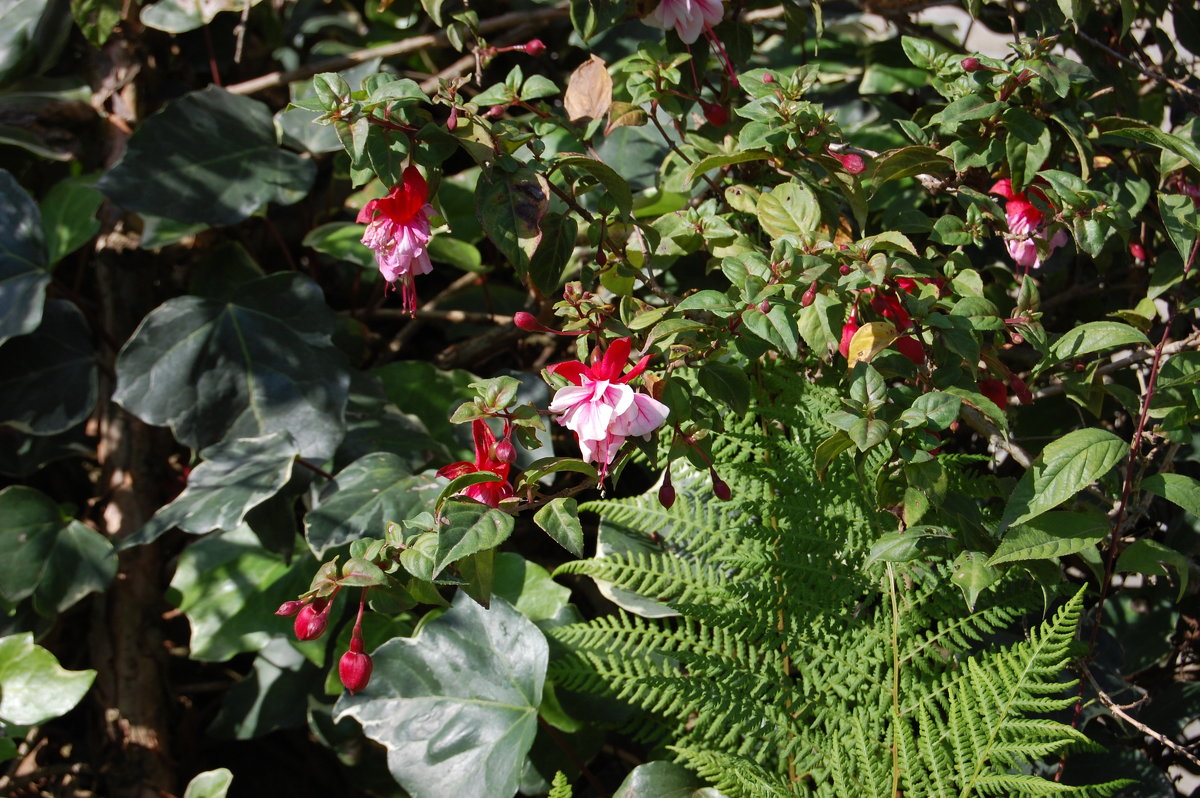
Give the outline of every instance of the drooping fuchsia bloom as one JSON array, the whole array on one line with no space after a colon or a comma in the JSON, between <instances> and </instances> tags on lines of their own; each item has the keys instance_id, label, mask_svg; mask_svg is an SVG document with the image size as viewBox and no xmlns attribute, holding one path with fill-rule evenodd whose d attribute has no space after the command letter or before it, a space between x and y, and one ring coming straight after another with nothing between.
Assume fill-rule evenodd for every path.
<instances>
[{"instance_id":1,"label":"drooping fuchsia bloom","mask_svg":"<svg viewBox=\"0 0 1200 798\"><path fill-rule=\"evenodd\" d=\"M658 6L643 18L646 23L665 30L674 27L681 40L688 44L694 43L705 27L710 28L720 23L724 15L723 0L661 0Z\"/></svg>"},{"instance_id":2,"label":"drooping fuchsia bloom","mask_svg":"<svg viewBox=\"0 0 1200 798\"><path fill-rule=\"evenodd\" d=\"M475 452L475 463L464 461L449 464L437 470L437 475L452 480L465 474L485 471L497 474L500 479L470 485L463 490L461 494L494 508L504 499L513 496L512 486L507 481L512 459L512 446L506 438L498 444L493 432L483 419L475 419L472 424Z\"/></svg>"},{"instance_id":3,"label":"drooping fuchsia bloom","mask_svg":"<svg viewBox=\"0 0 1200 798\"><path fill-rule=\"evenodd\" d=\"M427 203L428 185L416 166L411 165L404 170L402 183L393 187L386 197L370 200L358 214L357 222L369 224L362 238L362 243L374 251L380 272L389 285L399 282L404 308L410 312L416 309L415 275L430 273L432 266L426 248L431 238L429 215L434 209Z\"/></svg>"},{"instance_id":4,"label":"drooping fuchsia bloom","mask_svg":"<svg viewBox=\"0 0 1200 798\"><path fill-rule=\"evenodd\" d=\"M1046 227L1043 213L1029 200L1029 193L1044 202L1049 202L1042 191L1035 187L1030 187L1027 192L1014 192L1010 178L998 180L989 191L1006 199L1005 213L1009 231L1013 237L1006 240L1006 246L1015 263L1025 269L1040 267L1041 261L1037 247L1037 241L1046 239ZM1058 229L1048 241L1049 252L1067 243L1068 237L1064 230Z\"/></svg>"},{"instance_id":5,"label":"drooping fuchsia bloom","mask_svg":"<svg viewBox=\"0 0 1200 798\"><path fill-rule=\"evenodd\" d=\"M618 449L629 436L648 436L665 422L670 409L650 396L636 391L627 384L643 372L650 359L648 354L624 374L631 348L630 338L614 340L602 355L594 350L590 367L579 361L570 361L549 366L548 370L565 378L573 384L558 390L549 406L551 412L561 414L557 420L575 433L583 458L596 464L603 478Z\"/></svg>"}]
</instances>

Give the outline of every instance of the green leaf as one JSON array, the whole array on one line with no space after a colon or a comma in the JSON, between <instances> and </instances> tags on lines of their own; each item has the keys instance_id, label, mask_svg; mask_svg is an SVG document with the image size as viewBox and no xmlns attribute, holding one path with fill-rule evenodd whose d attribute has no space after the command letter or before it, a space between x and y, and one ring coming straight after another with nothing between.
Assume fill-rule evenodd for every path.
<instances>
[{"instance_id":1,"label":"green leaf","mask_svg":"<svg viewBox=\"0 0 1200 798\"><path fill-rule=\"evenodd\" d=\"M1014 106L1007 109L1002 116L1007 135L1005 139L1006 153L1012 178L1013 191L1021 192L1032 183L1045 162L1050 152L1052 141L1049 130L1045 123L1035 118L1022 109Z\"/></svg>"},{"instance_id":2,"label":"green leaf","mask_svg":"<svg viewBox=\"0 0 1200 798\"><path fill-rule=\"evenodd\" d=\"M1191 198L1185 195L1160 194L1157 196L1161 217L1169 237L1185 263L1190 257L1195 244L1197 233L1197 226L1200 216Z\"/></svg>"},{"instance_id":3,"label":"green leaf","mask_svg":"<svg viewBox=\"0 0 1200 798\"><path fill-rule=\"evenodd\" d=\"M104 45L121 20L123 0L71 0L70 7L71 13L76 23L87 40L97 48Z\"/></svg>"},{"instance_id":4,"label":"green leaf","mask_svg":"<svg viewBox=\"0 0 1200 798\"><path fill-rule=\"evenodd\" d=\"M295 273L278 273L237 286L236 295L223 302L191 296L173 298L149 313L116 358L117 388L114 397L124 408L151 425L169 425L179 442L200 449L228 437L252 438L284 429L293 433L303 456L322 462L332 454L342 436L349 378L342 356L329 343L336 319L324 302L322 290L308 278Z\"/></svg>"},{"instance_id":5,"label":"green leaf","mask_svg":"<svg viewBox=\"0 0 1200 798\"><path fill-rule=\"evenodd\" d=\"M542 239L530 261L529 272L536 286L545 294L549 295L555 292L562 280L564 271L573 254L578 234L578 224L572 216L555 212L546 214L542 222Z\"/></svg>"},{"instance_id":6,"label":"green leaf","mask_svg":"<svg viewBox=\"0 0 1200 798\"><path fill-rule=\"evenodd\" d=\"M1120 346L1141 345L1150 346L1150 342L1144 333L1129 325L1113 321L1096 321L1083 324L1066 333L1050 347L1050 354L1055 363L1094 352Z\"/></svg>"},{"instance_id":7,"label":"green leaf","mask_svg":"<svg viewBox=\"0 0 1200 798\"><path fill-rule=\"evenodd\" d=\"M764 231L773 238L781 238L787 235L805 236L815 232L820 222L820 208L815 195L807 186L795 181L791 181L778 186L760 196L757 205L757 216Z\"/></svg>"},{"instance_id":8,"label":"green leaf","mask_svg":"<svg viewBox=\"0 0 1200 798\"><path fill-rule=\"evenodd\" d=\"M944 430L957 419L962 403L962 397L939 391L934 391L920 395L901 415L900 419L907 428L923 427L928 426L934 430Z\"/></svg>"},{"instance_id":9,"label":"green leaf","mask_svg":"<svg viewBox=\"0 0 1200 798\"><path fill-rule=\"evenodd\" d=\"M472 500L449 500L442 515L443 526L435 532L422 533L401 555L401 563L413 576L426 581L433 581L451 563L481 551L492 549L504 542L512 532L514 522L512 516Z\"/></svg>"},{"instance_id":10,"label":"green leaf","mask_svg":"<svg viewBox=\"0 0 1200 798\"><path fill-rule=\"evenodd\" d=\"M396 780L414 798L443 798L447 796L511 796L516 792L524 761L537 732L537 709L541 701L549 650L540 630L502 599L495 599L486 610L460 592L450 610L425 625L415 639L394 638L375 651L372 681L360 695L342 697L335 708L335 719L354 717L367 736L387 747L389 769Z\"/></svg>"},{"instance_id":11,"label":"green leaf","mask_svg":"<svg viewBox=\"0 0 1200 798\"><path fill-rule=\"evenodd\" d=\"M1186 475L1165 473L1152 475L1142 480L1140 488L1174 503L1195 517L1200 518L1200 481Z\"/></svg>"},{"instance_id":12,"label":"green leaf","mask_svg":"<svg viewBox=\"0 0 1200 798\"><path fill-rule=\"evenodd\" d=\"M1135 140L1153 145L1186 159L1194 168L1200 170L1200 149L1190 141L1162 130L1158 127L1139 120L1112 116L1103 118L1096 122L1096 127L1101 133Z\"/></svg>"},{"instance_id":13,"label":"green leaf","mask_svg":"<svg viewBox=\"0 0 1200 798\"><path fill-rule=\"evenodd\" d=\"M152 518L135 533L121 542L122 548L148 544L175 527L191 534L204 534L215 529L231 530L242 524L250 511L278 493L290 480L296 453L296 443L287 432L281 431L255 438L235 439L200 451L203 461L190 472L186 488L175 500L158 510Z\"/></svg>"},{"instance_id":14,"label":"green leaf","mask_svg":"<svg viewBox=\"0 0 1200 798\"><path fill-rule=\"evenodd\" d=\"M372 273L376 268L374 252L361 243L361 239L365 229L363 225L350 222L333 222L316 227L306 234L302 242L303 246L309 247L336 259L353 263ZM430 243L439 240L440 236L434 238Z\"/></svg>"},{"instance_id":15,"label":"green leaf","mask_svg":"<svg viewBox=\"0 0 1200 798\"><path fill-rule=\"evenodd\" d=\"M49 617L68 608L89 593L106 590L116 571L116 563L111 544L102 535L79 522L64 516L59 507L47 496L32 488L11 485L0 492L0 548L5 554L0 560L0 594L6 601L16 602L32 596L35 610Z\"/></svg>"},{"instance_id":16,"label":"green leaf","mask_svg":"<svg viewBox=\"0 0 1200 798\"><path fill-rule=\"evenodd\" d=\"M743 311L742 318L747 329L792 359L798 358L798 336L796 324L782 305L775 303L765 315L757 306Z\"/></svg>"},{"instance_id":17,"label":"green leaf","mask_svg":"<svg viewBox=\"0 0 1200 798\"><path fill-rule=\"evenodd\" d=\"M527 273L531 259L542 238L541 223L548 207L549 190L544 177L525 166L512 173L506 173L498 169L486 170L480 174L476 189L476 216L486 234L522 277Z\"/></svg>"},{"instance_id":18,"label":"green leaf","mask_svg":"<svg viewBox=\"0 0 1200 798\"><path fill-rule=\"evenodd\" d=\"M0 721L20 725L36 725L64 714L73 708L88 691L96 675L94 670L69 671L61 667L56 657L50 652L34 643L32 633L21 633L0 638Z\"/></svg>"},{"instance_id":19,"label":"green leaf","mask_svg":"<svg viewBox=\"0 0 1200 798\"><path fill-rule=\"evenodd\" d=\"M233 780L232 772L225 767L200 773L191 779L186 788L183 798L226 798L227 792Z\"/></svg>"},{"instance_id":20,"label":"green leaf","mask_svg":"<svg viewBox=\"0 0 1200 798\"><path fill-rule=\"evenodd\" d=\"M432 261L451 265L463 271L480 273L489 270L483 267L482 255L475 245L452 237L448 235L437 235L432 238L427 247L427 251Z\"/></svg>"},{"instance_id":21,"label":"green leaf","mask_svg":"<svg viewBox=\"0 0 1200 798\"><path fill-rule=\"evenodd\" d=\"M924 174L936 175L953 172L953 162L948 158L939 154L933 147L919 146L910 146L882 152L877 158L872 159L868 178L877 188L884 183Z\"/></svg>"},{"instance_id":22,"label":"green leaf","mask_svg":"<svg viewBox=\"0 0 1200 798\"><path fill-rule=\"evenodd\" d=\"M293 556L290 565L282 555L266 550L250 528L244 525L231 530L222 530L200 539L185 549L181 555L167 596L187 617L191 627L190 659L208 662L224 661L241 652L259 651L272 637L291 635L291 619L274 617L274 610L284 601L293 599L307 590L313 568L313 561L305 556Z\"/></svg>"},{"instance_id":23,"label":"green leaf","mask_svg":"<svg viewBox=\"0 0 1200 798\"><path fill-rule=\"evenodd\" d=\"M1005 508L1000 525L1002 531L1012 525L1021 524L1061 504L1106 474L1124 458L1128 451L1128 444L1113 434L1104 430L1090 428L1073 431L1046 446L1018 483Z\"/></svg>"},{"instance_id":24,"label":"green leaf","mask_svg":"<svg viewBox=\"0 0 1200 798\"><path fill-rule=\"evenodd\" d=\"M0 424L6 424L19 431L36 435L49 435L65 432L90 416L98 399L97 366L91 342L91 331L82 313L75 305L64 300L47 299L41 324L34 332L10 340L0 346Z\"/></svg>"},{"instance_id":25,"label":"green leaf","mask_svg":"<svg viewBox=\"0 0 1200 798\"><path fill-rule=\"evenodd\" d=\"M31 333L41 322L46 289L51 279L47 270L48 262L43 236L40 213L34 201L7 171L0 169L0 217L4 222L0 227L0 344L13 337Z\"/></svg>"},{"instance_id":26,"label":"green leaf","mask_svg":"<svg viewBox=\"0 0 1200 798\"><path fill-rule=\"evenodd\" d=\"M772 155L764 150L740 150L732 153L718 153L704 157L689 167L688 174L689 181L693 182L700 176L711 170L726 166L769 159Z\"/></svg>"},{"instance_id":27,"label":"green leaf","mask_svg":"<svg viewBox=\"0 0 1200 798\"><path fill-rule=\"evenodd\" d=\"M973 609L980 594L1000 578L1000 572L986 564L976 552L962 552L953 565L952 582L960 588L963 592L969 607Z\"/></svg>"},{"instance_id":28,"label":"green leaf","mask_svg":"<svg viewBox=\"0 0 1200 798\"><path fill-rule=\"evenodd\" d=\"M832 462L837 456L854 447L854 443L846 432L839 430L821 442L814 451L814 467L818 476L822 478Z\"/></svg>"},{"instance_id":29,"label":"green leaf","mask_svg":"<svg viewBox=\"0 0 1200 798\"><path fill-rule=\"evenodd\" d=\"M733 364L716 361L707 361L701 365L697 376L701 387L714 399L727 405L739 416L747 413L751 395L751 386L750 381L743 368Z\"/></svg>"},{"instance_id":30,"label":"green leaf","mask_svg":"<svg viewBox=\"0 0 1200 798\"><path fill-rule=\"evenodd\" d=\"M556 542L576 557L583 557L583 531L579 519L576 499L568 497L560 497L554 499L535 513L533 521Z\"/></svg>"},{"instance_id":31,"label":"green leaf","mask_svg":"<svg viewBox=\"0 0 1200 798\"><path fill-rule=\"evenodd\" d=\"M1182 600L1187 587L1189 575L1189 559L1179 552L1159 542L1149 539L1141 539L1136 541L1122 552L1116 563L1116 572L1135 572L1149 575L1160 573L1169 577L1168 567L1175 570L1178 582L1177 600Z\"/></svg>"},{"instance_id":32,"label":"green leaf","mask_svg":"<svg viewBox=\"0 0 1200 798\"><path fill-rule=\"evenodd\" d=\"M372 562L361 558L351 557L342 566L342 575L337 583L344 587L372 587L386 584L387 578L382 570Z\"/></svg>"},{"instance_id":33,"label":"green leaf","mask_svg":"<svg viewBox=\"0 0 1200 798\"><path fill-rule=\"evenodd\" d=\"M607 194L615 203L622 216L627 217L631 216L633 211L633 197L628 182L615 170L605 162L589 156L573 153L563 153L554 161L557 167L569 167L586 172L602 184Z\"/></svg>"},{"instance_id":34,"label":"green leaf","mask_svg":"<svg viewBox=\"0 0 1200 798\"><path fill-rule=\"evenodd\" d=\"M990 566L1016 561L1050 559L1076 553L1093 546L1109 534L1110 524L1105 516L1095 513L1063 512L1046 513L1025 523L1010 527L1001 543L986 564Z\"/></svg>"},{"instance_id":35,"label":"green leaf","mask_svg":"<svg viewBox=\"0 0 1200 798\"><path fill-rule=\"evenodd\" d=\"M255 5L260 0L159 0L153 4L145 7L140 11L140 22L148 27L171 33L183 33L200 28L210 23L218 13L225 11L242 11L246 4Z\"/></svg>"},{"instance_id":36,"label":"green leaf","mask_svg":"<svg viewBox=\"0 0 1200 798\"><path fill-rule=\"evenodd\" d=\"M546 569L515 553L503 552L496 555L493 595L507 601L526 617L535 622L553 619L569 604L571 590L555 582Z\"/></svg>"},{"instance_id":37,"label":"green leaf","mask_svg":"<svg viewBox=\"0 0 1200 798\"><path fill-rule=\"evenodd\" d=\"M175 221L227 225L241 221L269 202L291 204L306 194L316 173L314 163L278 147L271 113L263 103L212 86L179 98L148 119L130 136L124 156L101 179L96 187L125 210L164 216Z\"/></svg>"},{"instance_id":38,"label":"green leaf","mask_svg":"<svg viewBox=\"0 0 1200 798\"><path fill-rule=\"evenodd\" d=\"M331 551L357 539L384 537L388 521L413 517L422 511L431 509L441 484L430 475L413 476L410 469L401 457L387 452L375 452L356 460L336 475L334 480L322 489L319 503L304 516L305 536L311 549L318 558L325 559Z\"/></svg>"},{"instance_id":39,"label":"green leaf","mask_svg":"<svg viewBox=\"0 0 1200 798\"><path fill-rule=\"evenodd\" d=\"M715 789L708 787L689 770L678 763L660 760L641 764L632 770L615 792L612 798L695 798L720 798L721 794Z\"/></svg>"},{"instance_id":40,"label":"green leaf","mask_svg":"<svg viewBox=\"0 0 1200 798\"><path fill-rule=\"evenodd\" d=\"M47 251L47 261L50 266L57 264L63 257L79 248L99 232L101 225L95 215L104 199L103 195L93 187L95 177L68 177L55 184L40 204L42 221Z\"/></svg>"}]
</instances>

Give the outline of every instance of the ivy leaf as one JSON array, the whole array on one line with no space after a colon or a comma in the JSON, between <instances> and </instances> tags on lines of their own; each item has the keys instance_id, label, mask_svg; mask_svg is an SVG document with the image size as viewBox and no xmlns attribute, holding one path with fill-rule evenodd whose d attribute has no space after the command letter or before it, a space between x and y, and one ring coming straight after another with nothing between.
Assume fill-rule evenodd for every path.
<instances>
[{"instance_id":1,"label":"ivy leaf","mask_svg":"<svg viewBox=\"0 0 1200 798\"><path fill-rule=\"evenodd\" d=\"M0 218L5 221L0 227L0 344L13 337L33 332L41 321L46 288L50 281L40 213L34 201L7 171L0 169Z\"/></svg>"},{"instance_id":2,"label":"ivy leaf","mask_svg":"<svg viewBox=\"0 0 1200 798\"><path fill-rule=\"evenodd\" d=\"M394 638L373 652L374 669L370 685L357 696L342 696L335 708L335 719L355 717L368 737L386 746L391 774L413 798L492 798L516 793L525 759L535 737L548 657L547 643L539 629L502 599L496 597L486 610L460 592L447 612L425 625L416 639Z\"/></svg>"},{"instance_id":3,"label":"ivy leaf","mask_svg":"<svg viewBox=\"0 0 1200 798\"><path fill-rule=\"evenodd\" d=\"M0 347L0 422L26 433L42 436L65 432L86 419L93 411L97 397L97 368L87 321L76 306L64 300L52 299L46 302L41 323L32 333L9 340Z\"/></svg>"},{"instance_id":4,"label":"ivy leaf","mask_svg":"<svg viewBox=\"0 0 1200 798\"><path fill-rule=\"evenodd\" d=\"M227 792L233 780L232 772L226 768L218 768L218 769L202 772L198 774L190 780L186 788L183 798L226 798Z\"/></svg>"},{"instance_id":5,"label":"ivy leaf","mask_svg":"<svg viewBox=\"0 0 1200 798\"><path fill-rule=\"evenodd\" d=\"M23 486L10 486L0 492L0 548L5 554L0 560L0 594L6 601L16 602L32 596L35 610L49 617L70 607L86 595L106 589L116 572L116 562L111 545L105 537L78 521L65 517L55 502L35 489Z\"/></svg>"},{"instance_id":6,"label":"ivy leaf","mask_svg":"<svg viewBox=\"0 0 1200 798\"><path fill-rule=\"evenodd\" d=\"M175 500L163 507L140 529L121 543L122 549L149 543L176 526L189 534L203 534L216 529L230 530L241 525L250 511L282 490L291 477L297 445L287 432L277 432L260 438L238 439L203 450L200 454L204 461L189 474L187 487Z\"/></svg>"},{"instance_id":7,"label":"ivy leaf","mask_svg":"<svg viewBox=\"0 0 1200 798\"><path fill-rule=\"evenodd\" d=\"M54 655L45 649L35 644L31 633L21 633L0 638L0 721L20 725L35 725L65 714L79 702L89 689L96 675L96 670L70 671L62 668Z\"/></svg>"},{"instance_id":8,"label":"ivy leaf","mask_svg":"<svg viewBox=\"0 0 1200 798\"><path fill-rule=\"evenodd\" d=\"M278 147L271 112L260 102L212 86L177 99L147 119L130 138L124 156L98 181L97 188L124 209L184 221L226 226L244 220L268 202L291 204L306 194L316 173L314 163Z\"/></svg>"},{"instance_id":9,"label":"ivy leaf","mask_svg":"<svg viewBox=\"0 0 1200 798\"><path fill-rule=\"evenodd\" d=\"M442 485L430 475L413 476L410 469L402 458L390 452L376 452L360 458L338 473L333 481L322 489L319 503L304 516L305 536L314 554L322 560L332 550L362 538L384 538L388 521L409 518L431 507Z\"/></svg>"},{"instance_id":10,"label":"ivy leaf","mask_svg":"<svg viewBox=\"0 0 1200 798\"><path fill-rule=\"evenodd\" d=\"M294 273L279 273L239 285L235 296L223 301L186 295L166 301L146 317L118 355L116 401L148 424L169 425L180 442L197 450L228 438L252 438L285 429L293 434L303 456L322 462L332 454L343 434L343 417L348 395L349 375L341 356L328 342L336 321L324 302L321 289L308 278Z\"/></svg>"},{"instance_id":11,"label":"ivy leaf","mask_svg":"<svg viewBox=\"0 0 1200 798\"><path fill-rule=\"evenodd\" d=\"M225 661L241 652L259 651L271 638L290 634L291 626L288 619L274 617L273 613L280 604L306 591L313 567L312 559L300 556L293 557L290 566L283 555L266 550L249 527L244 525L234 529L218 531L195 542L184 550L170 584L168 598L187 616L191 629L189 658L209 662Z\"/></svg>"},{"instance_id":12,"label":"ivy leaf","mask_svg":"<svg viewBox=\"0 0 1200 798\"><path fill-rule=\"evenodd\" d=\"M653 761L638 766L632 770L618 788L613 798L643 798L649 796L656 798L721 798L722 794L713 788L708 787L689 770L678 763L666 761Z\"/></svg>"},{"instance_id":13,"label":"ivy leaf","mask_svg":"<svg viewBox=\"0 0 1200 798\"><path fill-rule=\"evenodd\" d=\"M1001 520L1000 530L1025 522L1061 504L1106 474L1123 459L1128 450L1128 444L1113 434L1104 430L1090 428L1073 431L1048 445L1021 478L1007 504Z\"/></svg>"},{"instance_id":14,"label":"ivy leaf","mask_svg":"<svg viewBox=\"0 0 1200 798\"><path fill-rule=\"evenodd\" d=\"M47 249L47 262L52 266L80 247L99 232L102 223L95 216L105 197L94 188L95 176L68 177L55 184L42 201L40 207L43 227Z\"/></svg>"}]
</instances>

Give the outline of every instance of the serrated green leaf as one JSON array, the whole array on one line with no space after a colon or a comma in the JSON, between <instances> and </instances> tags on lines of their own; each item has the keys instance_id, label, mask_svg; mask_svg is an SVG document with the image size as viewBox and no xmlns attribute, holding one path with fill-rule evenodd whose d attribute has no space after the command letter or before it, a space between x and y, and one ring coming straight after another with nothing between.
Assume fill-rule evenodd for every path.
<instances>
[{"instance_id":1,"label":"serrated green leaf","mask_svg":"<svg viewBox=\"0 0 1200 798\"><path fill-rule=\"evenodd\" d=\"M577 503L575 499L568 497L560 497L552 500L534 514L534 522L556 542L576 557L583 557L583 531L579 520Z\"/></svg>"},{"instance_id":2,"label":"serrated green leaf","mask_svg":"<svg viewBox=\"0 0 1200 798\"><path fill-rule=\"evenodd\" d=\"M1093 546L1110 534L1110 523L1105 516L1093 513L1065 512L1049 512L1024 523L1010 527L996 550L986 563L990 566L1011 562L1057 558L1076 553Z\"/></svg>"},{"instance_id":3,"label":"serrated green leaf","mask_svg":"<svg viewBox=\"0 0 1200 798\"><path fill-rule=\"evenodd\" d=\"M788 235L804 236L815 232L820 222L820 208L815 195L809 187L794 181L777 186L760 196L757 205L757 216L764 231L773 238L781 238Z\"/></svg>"},{"instance_id":4,"label":"serrated green leaf","mask_svg":"<svg viewBox=\"0 0 1200 798\"><path fill-rule=\"evenodd\" d=\"M1005 508L1001 521L1001 529L1028 521L1061 504L1112 470L1128 454L1128 444L1106 430L1091 428L1073 431L1047 445L1018 483Z\"/></svg>"}]
</instances>

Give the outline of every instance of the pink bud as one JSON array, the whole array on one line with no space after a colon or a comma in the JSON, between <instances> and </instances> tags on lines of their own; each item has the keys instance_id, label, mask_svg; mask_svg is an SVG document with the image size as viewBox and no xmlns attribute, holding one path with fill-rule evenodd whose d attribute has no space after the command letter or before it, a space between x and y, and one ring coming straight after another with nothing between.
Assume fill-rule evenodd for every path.
<instances>
[{"instance_id":1,"label":"pink bud","mask_svg":"<svg viewBox=\"0 0 1200 798\"><path fill-rule=\"evenodd\" d=\"M860 155L853 153L840 154L838 153L831 153L836 159L840 161L844 170L848 173L854 175L862 173L865 169L865 161Z\"/></svg>"},{"instance_id":2,"label":"pink bud","mask_svg":"<svg viewBox=\"0 0 1200 798\"><path fill-rule=\"evenodd\" d=\"M961 60L960 65L967 72L974 72L981 69L982 65L978 58L972 57L966 57Z\"/></svg>"},{"instance_id":3,"label":"pink bud","mask_svg":"<svg viewBox=\"0 0 1200 798\"><path fill-rule=\"evenodd\" d=\"M764 73L761 79L764 84L770 84L775 82L775 78L772 73L766 72L768 73Z\"/></svg>"},{"instance_id":4,"label":"pink bud","mask_svg":"<svg viewBox=\"0 0 1200 798\"><path fill-rule=\"evenodd\" d=\"M289 617L296 615L304 606L304 602L294 600L288 601L281 604L274 614L278 616Z\"/></svg>"},{"instance_id":5,"label":"pink bud","mask_svg":"<svg viewBox=\"0 0 1200 798\"><path fill-rule=\"evenodd\" d=\"M328 599L319 598L300 609L296 615L294 623L294 629L297 639L301 641L307 641L319 638L324 632L328 624L329 610L330 604Z\"/></svg>"},{"instance_id":6,"label":"pink bud","mask_svg":"<svg viewBox=\"0 0 1200 798\"><path fill-rule=\"evenodd\" d=\"M520 48L528 55L536 57L542 55L547 49L545 44L539 39L531 39L523 45Z\"/></svg>"},{"instance_id":7,"label":"pink bud","mask_svg":"<svg viewBox=\"0 0 1200 798\"><path fill-rule=\"evenodd\" d=\"M514 462L516 455L515 448L509 439L505 438L497 442L495 446L495 457L499 462L506 463L510 463Z\"/></svg>"},{"instance_id":8,"label":"pink bud","mask_svg":"<svg viewBox=\"0 0 1200 798\"><path fill-rule=\"evenodd\" d=\"M857 321L851 320L846 323L843 327L839 349L840 354L844 357L849 358L849 348L851 340L860 327Z\"/></svg>"},{"instance_id":9,"label":"pink bud","mask_svg":"<svg viewBox=\"0 0 1200 798\"><path fill-rule=\"evenodd\" d=\"M484 117L490 119L496 118L502 115L507 109L507 105L494 105L484 113Z\"/></svg>"},{"instance_id":10,"label":"pink bud","mask_svg":"<svg viewBox=\"0 0 1200 798\"><path fill-rule=\"evenodd\" d=\"M721 479L714 468L710 467L710 475L712 482L713 492L717 499L724 501L728 501L731 497L731 490L728 484Z\"/></svg>"},{"instance_id":11,"label":"pink bud","mask_svg":"<svg viewBox=\"0 0 1200 798\"><path fill-rule=\"evenodd\" d=\"M706 119L709 123L715 127L722 127L729 123L730 117L728 109L718 103L702 102L701 106Z\"/></svg>"},{"instance_id":12,"label":"pink bud","mask_svg":"<svg viewBox=\"0 0 1200 798\"><path fill-rule=\"evenodd\" d=\"M809 307L814 302L817 291L817 283L815 282L803 293L801 301L801 307Z\"/></svg>"},{"instance_id":13,"label":"pink bud","mask_svg":"<svg viewBox=\"0 0 1200 798\"><path fill-rule=\"evenodd\" d=\"M351 642L350 649L344 653L339 662L339 674L340 680L346 689L353 695L364 689L368 685L373 669L373 663L371 657L362 651L361 639L355 637Z\"/></svg>"},{"instance_id":14,"label":"pink bud","mask_svg":"<svg viewBox=\"0 0 1200 798\"><path fill-rule=\"evenodd\" d=\"M852 267L848 264L843 264L839 266L839 273L844 276L850 274Z\"/></svg>"},{"instance_id":15,"label":"pink bud","mask_svg":"<svg viewBox=\"0 0 1200 798\"><path fill-rule=\"evenodd\" d=\"M458 123L458 109L456 106L451 108L449 116L446 123L447 130L452 131L456 130Z\"/></svg>"},{"instance_id":16,"label":"pink bud","mask_svg":"<svg viewBox=\"0 0 1200 798\"><path fill-rule=\"evenodd\" d=\"M758 308L761 313L766 314L770 312L771 306L768 299L764 298L759 304Z\"/></svg>"},{"instance_id":17,"label":"pink bud","mask_svg":"<svg viewBox=\"0 0 1200 798\"><path fill-rule=\"evenodd\" d=\"M540 323L532 314L524 311L519 311L513 315L513 321L516 326L521 329L532 332L541 332L546 330L545 326Z\"/></svg>"},{"instance_id":18,"label":"pink bud","mask_svg":"<svg viewBox=\"0 0 1200 798\"><path fill-rule=\"evenodd\" d=\"M1145 250L1141 243L1137 241L1131 241L1129 245L1129 252L1137 261L1146 261L1146 255Z\"/></svg>"}]
</instances>

